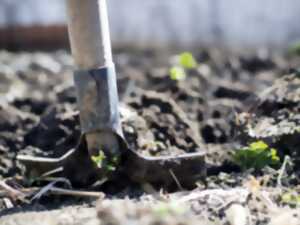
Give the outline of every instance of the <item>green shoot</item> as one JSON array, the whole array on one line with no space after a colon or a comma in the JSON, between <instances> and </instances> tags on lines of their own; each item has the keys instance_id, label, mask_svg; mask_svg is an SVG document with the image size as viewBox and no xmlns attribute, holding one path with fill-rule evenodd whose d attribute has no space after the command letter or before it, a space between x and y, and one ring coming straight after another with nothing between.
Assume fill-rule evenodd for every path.
<instances>
[{"instance_id":1,"label":"green shoot","mask_svg":"<svg viewBox=\"0 0 300 225\"><path fill-rule=\"evenodd\" d=\"M98 168L102 168L103 166L104 161L106 158L106 157L103 151L101 150L99 150L99 154L95 156L92 156L91 158L94 163L95 163Z\"/></svg>"},{"instance_id":2,"label":"green shoot","mask_svg":"<svg viewBox=\"0 0 300 225\"><path fill-rule=\"evenodd\" d=\"M106 168L108 171L115 171L118 163L119 163L119 158L118 156L114 156L111 160L111 161L107 163Z\"/></svg>"},{"instance_id":3,"label":"green shoot","mask_svg":"<svg viewBox=\"0 0 300 225\"><path fill-rule=\"evenodd\" d=\"M184 52L179 55L179 65L184 68L187 69L193 69L197 67L197 63L193 55L191 54L193 53L188 52Z\"/></svg>"},{"instance_id":4,"label":"green shoot","mask_svg":"<svg viewBox=\"0 0 300 225\"><path fill-rule=\"evenodd\" d=\"M300 195L296 193L286 192L288 193L284 193L281 197L281 202L284 203L291 205L299 206L300 204Z\"/></svg>"},{"instance_id":5,"label":"green shoot","mask_svg":"<svg viewBox=\"0 0 300 225\"><path fill-rule=\"evenodd\" d=\"M184 52L177 56L177 59L175 65L170 68L169 73L170 79L176 81L185 80L186 76L186 69L193 69L197 67L197 63L195 59L192 54L193 53L188 52Z\"/></svg>"},{"instance_id":6,"label":"green shoot","mask_svg":"<svg viewBox=\"0 0 300 225\"><path fill-rule=\"evenodd\" d=\"M186 78L186 74L183 68L178 66L174 66L172 67L171 67L169 71L169 75L171 79L176 81L183 80Z\"/></svg>"},{"instance_id":7,"label":"green shoot","mask_svg":"<svg viewBox=\"0 0 300 225\"><path fill-rule=\"evenodd\" d=\"M91 159L95 164L97 167L102 169L107 172L110 172L115 171L119 162L119 156L115 156L111 158L110 159L106 157L104 151L100 150L98 155L94 156L91 157Z\"/></svg>"},{"instance_id":8,"label":"green shoot","mask_svg":"<svg viewBox=\"0 0 300 225\"><path fill-rule=\"evenodd\" d=\"M257 141L252 143L248 146L236 151L235 152L233 156L233 160L237 165L241 167L242 170L246 170L252 168L256 170L260 170L264 168L266 166L274 166L278 165L280 160L277 154L277 150L273 148L270 148L265 142L261 141Z\"/></svg>"},{"instance_id":9,"label":"green shoot","mask_svg":"<svg viewBox=\"0 0 300 225\"><path fill-rule=\"evenodd\" d=\"M300 55L300 41L296 42L292 44L288 47L288 53L294 55Z\"/></svg>"}]
</instances>

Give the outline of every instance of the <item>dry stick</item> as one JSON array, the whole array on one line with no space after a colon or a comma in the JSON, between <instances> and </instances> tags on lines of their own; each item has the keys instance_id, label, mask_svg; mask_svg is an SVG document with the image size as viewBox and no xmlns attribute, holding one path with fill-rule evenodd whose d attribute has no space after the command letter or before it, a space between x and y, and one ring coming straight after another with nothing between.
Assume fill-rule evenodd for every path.
<instances>
[{"instance_id":1,"label":"dry stick","mask_svg":"<svg viewBox=\"0 0 300 225\"><path fill-rule=\"evenodd\" d=\"M59 172L62 172L64 168L63 167L59 167L57 168L44 173L40 176L41 178L45 177L49 177L49 176Z\"/></svg>"},{"instance_id":2,"label":"dry stick","mask_svg":"<svg viewBox=\"0 0 300 225\"><path fill-rule=\"evenodd\" d=\"M34 187L30 188L21 188L19 191L23 193L25 196L29 196L34 194L36 192L40 190L40 188ZM7 197L7 191L3 190L1 191L0 189L0 198L4 198Z\"/></svg>"},{"instance_id":3,"label":"dry stick","mask_svg":"<svg viewBox=\"0 0 300 225\"><path fill-rule=\"evenodd\" d=\"M3 181L0 181L0 188L2 188L6 194L7 195L14 200L21 199L19 200L24 200L26 196L24 193L18 190L13 188L7 184Z\"/></svg>"},{"instance_id":4,"label":"dry stick","mask_svg":"<svg viewBox=\"0 0 300 225\"><path fill-rule=\"evenodd\" d=\"M173 171L174 170L169 169L169 172L174 180L176 184L180 190L184 190L181 184L176 176Z\"/></svg>"},{"instance_id":5,"label":"dry stick","mask_svg":"<svg viewBox=\"0 0 300 225\"><path fill-rule=\"evenodd\" d=\"M30 201L33 201L34 199L38 199L40 198L52 188L53 188L56 183L61 182L68 184L70 187L71 185L70 181L64 178L54 178L56 179L52 181L52 182L48 184L44 187L39 190L38 193L37 193L32 197Z\"/></svg>"},{"instance_id":6,"label":"dry stick","mask_svg":"<svg viewBox=\"0 0 300 225\"><path fill-rule=\"evenodd\" d=\"M70 190L61 188L53 187L49 190L52 194L57 195L67 195L81 197L86 197L103 198L105 196L104 193L100 192L94 192L84 191Z\"/></svg>"},{"instance_id":7,"label":"dry stick","mask_svg":"<svg viewBox=\"0 0 300 225\"><path fill-rule=\"evenodd\" d=\"M83 191L73 190L61 188L54 187L54 186L56 183L61 181L65 183L71 188L71 184L69 180L64 178L60 178L59 180L54 180L53 182L46 186L46 189L48 190L40 190L44 192L43 193L41 192L42 195L49 191L51 195L51 193L55 195L68 195L82 197L94 197L98 198L100 197L104 197L104 194L101 192L93 192ZM107 178L103 178L105 179L100 180L101 185L102 184L107 181Z\"/></svg>"},{"instance_id":8,"label":"dry stick","mask_svg":"<svg viewBox=\"0 0 300 225\"><path fill-rule=\"evenodd\" d=\"M104 196L105 195L101 192L97 192L83 191L64 189L64 188L51 187L46 194L49 195L64 195L80 197L86 197L103 198ZM28 196L41 190L41 189L37 187L34 187L30 188L24 188L20 190ZM5 197L7 196L7 192L5 191L0 191L0 197Z\"/></svg>"},{"instance_id":9,"label":"dry stick","mask_svg":"<svg viewBox=\"0 0 300 225\"><path fill-rule=\"evenodd\" d=\"M32 162L47 163L51 164L52 163L54 164L62 162L76 151L75 147L60 157L56 158L44 157L39 157L28 155L17 155L17 160L25 162Z\"/></svg>"},{"instance_id":10,"label":"dry stick","mask_svg":"<svg viewBox=\"0 0 300 225\"><path fill-rule=\"evenodd\" d=\"M286 169L287 164L289 160L289 156L285 156L284 161L279 171L279 173L277 179L277 187L282 187L282 185L281 181L284 173Z\"/></svg>"},{"instance_id":11,"label":"dry stick","mask_svg":"<svg viewBox=\"0 0 300 225\"><path fill-rule=\"evenodd\" d=\"M13 199L14 200L21 199L19 200L25 201L26 196L32 195L36 192L39 192L30 200L40 197L45 194L60 195L65 195L81 197L88 197L101 198L105 195L101 192L94 192L84 191L72 190L61 188L53 187L53 186L58 180L55 181L46 186L46 190L43 188L35 188L37 187L29 188L23 188L19 190L17 190L13 188L8 185L3 181L0 181L0 188L4 190L2 192L0 189L0 197L9 197ZM64 178L63 178L58 181L62 181L68 183Z\"/></svg>"}]
</instances>

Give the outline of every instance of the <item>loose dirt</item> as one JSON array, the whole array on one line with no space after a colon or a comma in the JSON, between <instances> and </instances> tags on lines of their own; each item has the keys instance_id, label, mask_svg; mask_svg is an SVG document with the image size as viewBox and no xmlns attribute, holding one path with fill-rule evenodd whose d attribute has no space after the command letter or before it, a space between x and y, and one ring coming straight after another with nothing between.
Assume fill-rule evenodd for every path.
<instances>
[{"instance_id":1,"label":"loose dirt","mask_svg":"<svg viewBox=\"0 0 300 225\"><path fill-rule=\"evenodd\" d=\"M199 64L196 69L187 70L187 79L180 81L171 80L168 74L172 54L152 50L142 51L136 54L120 51L115 56L117 69L123 131L130 147L145 156L175 156L185 153L206 152L207 177L196 182L193 190L182 190L175 173L173 186L159 190L159 186L146 183L137 183L124 176L106 183L87 188L75 185L77 189L103 192L106 196L99 200L74 197L54 196L45 196L30 202L7 198L0 194L0 224L39 224L42 219L44 224L198 224L228 224L231 218L246 211L248 224L277 224L275 218L278 213L286 218L290 225L300 221L298 211L289 207L298 205L283 203L282 198L283 193L299 193L300 170L299 165L300 119L300 79L298 73L291 70L300 66L300 61L298 57L263 51L235 53L214 49L200 49L194 54ZM44 180L31 182L24 178L25 169L16 159L17 153L59 157L77 145L80 138L80 127L72 76L73 63L70 55L63 51L51 53L18 53L0 52L0 178L15 188L45 187L49 182ZM258 172L249 171L243 172L231 161L231 155L237 149L255 140L263 140L277 149L282 162L287 155L293 160L284 169L278 186L279 171L270 167ZM59 182L57 187L66 187Z\"/></svg>"}]
</instances>

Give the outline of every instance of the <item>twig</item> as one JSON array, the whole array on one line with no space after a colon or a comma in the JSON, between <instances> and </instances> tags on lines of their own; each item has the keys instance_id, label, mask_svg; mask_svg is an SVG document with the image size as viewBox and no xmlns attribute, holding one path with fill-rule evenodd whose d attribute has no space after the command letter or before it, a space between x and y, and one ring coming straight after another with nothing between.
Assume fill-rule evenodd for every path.
<instances>
[{"instance_id":1,"label":"twig","mask_svg":"<svg viewBox=\"0 0 300 225\"><path fill-rule=\"evenodd\" d=\"M283 163L279 171L279 173L277 179L277 187L282 187L282 183L281 181L284 174L286 170L287 163L288 163L290 158L288 157L290 156L285 156Z\"/></svg>"},{"instance_id":2,"label":"twig","mask_svg":"<svg viewBox=\"0 0 300 225\"><path fill-rule=\"evenodd\" d=\"M17 155L17 160L22 161L20 162L25 162L42 163L46 163L51 164L60 163L62 162L76 151L76 148L73 148L66 153L60 157L56 158L44 157L39 157L28 155Z\"/></svg>"},{"instance_id":3,"label":"twig","mask_svg":"<svg viewBox=\"0 0 300 225\"><path fill-rule=\"evenodd\" d=\"M26 196L24 193L18 190L13 188L7 184L5 183L7 182L1 181L0 182L0 188L3 189L6 195L14 200L18 200L17 199L24 201Z\"/></svg>"},{"instance_id":4,"label":"twig","mask_svg":"<svg viewBox=\"0 0 300 225\"><path fill-rule=\"evenodd\" d=\"M55 187L53 186L59 182L62 182L67 184L70 188L71 186L71 185L70 181L64 178L54 178L56 179L52 181L52 182L48 184L44 187L39 190L38 193L33 196L30 201L34 201L33 200L41 198L43 195L53 188Z\"/></svg>"},{"instance_id":5,"label":"twig","mask_svg":"<svg viewBox=\"0 0 300 225\"><path fill-rule=\"evenodd\" d=\"M102 178L101 180L97 180L91 187L96 187L99 186L97 187L101 186L109 180L107 177Z\"/></svg>"},{"instance_id":6,"label":"twig","mask_svg":"<svg viewBox=\"0 0 300 225\"><path fill-rule=\"evenodd\" d=\"M56 173L61 172L63 171L63 167L58 167L58 168L51 170L42 174L40 177L47 177Z\"/></svg>"},{"instance_id":7,"label":"twig","mask_svg":"<svg viewBox=\"0 0 300 225\"><path fill-rule=\"evenodd\" d=\"M86 197L103 198L104 196L105 195L101 192L91 192L87 191L71 190L62 188L52 187L43 195L65 195L79 197ZM26 194L26 196L28 196L40 191L41 189L37 187L34 187L30 188L25 188L21 189L22 192ZM0 197L6 197L7 195L8 194L4 191L0 191Z\"/></svg>"},{"instance_id":8,"label":"twig","mask_svg":"<svg viewBox=\"0 0 300 225\"><path fill-rule=\"evenodd\" d=\"M105 196L104 193L100 192L92 192L86 191L70 190L61 188L53 187L49 190L50 192L50 194L57 195L65 195L81 197L86 197L103 198Z\"/></svg>"},{"instance_id":9,"label":"twig","mask_svg":"<svg viewBox=\"0 0 300 225\"><path fill-rule=\"evenodd\" d=\"M176 184L180 190L184 190L181 184L176 176L173 171L174 170L169 169L169 172L174 180Z\"/></svg>"}]
</instances>

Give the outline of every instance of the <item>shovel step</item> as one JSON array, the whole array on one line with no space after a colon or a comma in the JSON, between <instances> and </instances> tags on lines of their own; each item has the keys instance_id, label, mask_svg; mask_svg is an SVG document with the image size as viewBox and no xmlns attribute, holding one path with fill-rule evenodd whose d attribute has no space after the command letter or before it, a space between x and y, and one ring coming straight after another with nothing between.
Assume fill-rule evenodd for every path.
<instances>
[{"instance_id":1,"label":"shovel step","mask_svg":"<svg viewBox=\"0 0 300 225\"><path fill-rule=\"evenodd\" d=\"M164 187L168 187L174 185L174 175L182 187L192 188L198 180L202 179L206 176L205 153L201 152L197 153L192 153L175 156L149 157L143 156L131 149L127 149L123 153L120 165L119 172L124 173L132 180L139 183L150 183ZM55 175L65 177L71 181L82 185L86 185L98 178L102 176L101 169L97 169L94 165L89 156L84 139L81 137L81 143L77 148L69 150L66 154L58 158L46 158L20 155L16 158L26 166L27 171L31 173L26 175L28 175L37 177L48 172L56 169L62 167L63 171Z\"/></svg>"}]
</instances>

